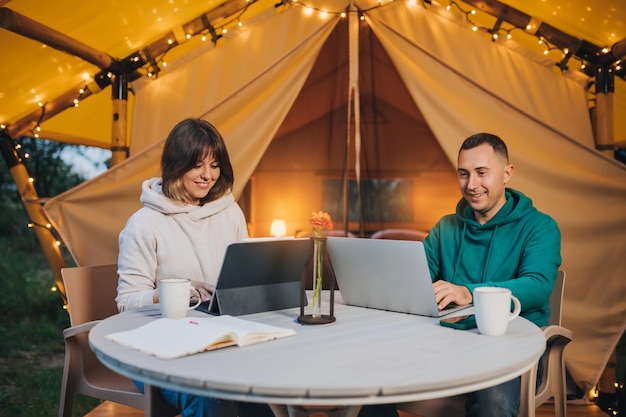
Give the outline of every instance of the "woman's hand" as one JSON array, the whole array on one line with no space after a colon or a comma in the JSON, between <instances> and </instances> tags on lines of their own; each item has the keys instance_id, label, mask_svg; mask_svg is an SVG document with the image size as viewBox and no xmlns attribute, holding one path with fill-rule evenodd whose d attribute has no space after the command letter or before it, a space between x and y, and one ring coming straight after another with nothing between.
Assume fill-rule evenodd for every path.
<instances>
[{"instance_id":1,"label":"woman's hand","mask_svg":"<svg viewBox=\"0 0 626 417\"><path fill-rule=\"evenodd\" d=\"M472 301L472 295L466 286L456 285L443 280L437 280L433 285L436 300L439 310L442 310L447 307L451 302L461 306L470 304Z\"/></svg>"},{"instance_id":2,"label":"woman's hand","mask_svg":"<svg viewBox=\"0 0 626 417\"><path fill-rule=\"evenodd\" d=\"M196 281L192 280L191 283L192 288L196 289L200 295L201 301L205 302L210 300L215 288L215 286L202 281Z\"/></svg>"}]
</instances>

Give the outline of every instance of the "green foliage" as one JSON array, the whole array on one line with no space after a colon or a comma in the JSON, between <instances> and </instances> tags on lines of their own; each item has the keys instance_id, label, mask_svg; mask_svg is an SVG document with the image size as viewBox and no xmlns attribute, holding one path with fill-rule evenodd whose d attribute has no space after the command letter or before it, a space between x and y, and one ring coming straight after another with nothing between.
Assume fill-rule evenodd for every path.
<instances>
[{"instance_id":1,"label":"green foliage","mask_svg":"<svg viewBox=\"0 0 626 417\"><path fill-rule=\"evenodd\" d=\"M48 417L58 413L64 353L63 329L69 327L69 318L63 307L63 301L59 293L50 290L55 286L53 275L40 247L34 231L27 227L29 220L10 172L5 163L0 162L0 286L2 293L0 300L0 393L0 417ZM67 145L40 140L21 138L17 142L21 144L20 152L26 152L32 156L26 160L26 167L30 176L36 179L35 186L39 197L54 196L84 181L60 157L61 152ZM78 396L74 403L73 416L84 416L100 402L96 399Z\"/></svg>"},{"instance_id":2,"label":"green foliage","mask_svg":"<svg viewBox=\"0 0 626 417\"><path fill-rule=\"evenodd\" d=\"M45 417L57 414L59 402L64 353L63 329L69 327L69 318L63 307L62 299L58 293L51 291L55 281L43 255L39 252L20 249L14 249L9 237L0 236L0 286L3 290L3 295L0 299L0 371L0 417ZM78 396L74 404L73 416L83 416L100 403L97 399Z\"/></svg>"}]
</instances>

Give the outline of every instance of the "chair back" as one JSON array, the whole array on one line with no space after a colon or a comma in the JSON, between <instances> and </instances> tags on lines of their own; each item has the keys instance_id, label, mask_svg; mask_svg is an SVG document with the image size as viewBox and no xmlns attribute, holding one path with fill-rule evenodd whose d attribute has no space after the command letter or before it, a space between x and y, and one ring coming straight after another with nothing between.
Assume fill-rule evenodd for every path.
<instances>
[{"instance_id":1,"label":"chair back","mask_svg":"<svg viewBox=\"0 0 626 417\"><path fill-rule=\"evenodd\" d=\"M118 313L116 302L118 280L117 265L90 266L63 268L61 272L65 287L71 326L76 326L91 321L104 319Z\"/></svg>"},{"instance_id":2,"label":"chair back","mask_svg":"<svg viewBox=\"0 0 626 417\"><path fill-rule=\"evenodd\" d=\"M428 232L423 231L419 230L405 229L382 229L372 234L370 238L377 239L383 239L404 240L419 241L423 241L428 234Z\"/></svg>"},{"instance_id":3,"label":"chair back","mask_svg":"<svg viewBox=\"0 0 626 417\"><path fill-rule=\"evenodd\" d=\"M561 322L562 312L561 314L564 288L566 275L564 271L558 271L557 277L555 281L555 285L550 298L550 312L549 325L555 325L560 326Z\"/></svg>"},{"instance_id":4,"label":"chair back","mask_svg":"<svg viewBox=\"0 0 626 417\"><path fill-rule=\"evenodd\" d=\"M355 238L359 236L349 231L335 229L331 230L325 229L321 231L321 235L325 237L346 237ZM307 230L303 230L296 233L296 238L300 238L311 237L313 236L312 232Z\"/></svg>"}]
</instances>

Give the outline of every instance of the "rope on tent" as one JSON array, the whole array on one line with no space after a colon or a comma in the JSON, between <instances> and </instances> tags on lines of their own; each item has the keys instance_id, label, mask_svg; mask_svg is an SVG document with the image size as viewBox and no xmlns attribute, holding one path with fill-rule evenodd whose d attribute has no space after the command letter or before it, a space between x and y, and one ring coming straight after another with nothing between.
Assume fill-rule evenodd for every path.
<instances>
[{"instance_id":1,"label":"rope on tent","mask_svg":"<svg viewBox=\"0 0 626 417\"><path fill-rule=\"evenodd\" d=\"M359 23L360 15L355 13L357 10L354 5L353 1L351 1L349 17L348 46L349 44L349 79L347 111L347 150L350 146L351 132L351 116L353 106L354 108L354 126L355 148L355 173L358 203L358 207L362 207L362 202L360 182L361 173L360 165L361 143L360 112L359 71ZM344 230L348 230L348 222L349 224L347 204L344 204ZM360 230L360 235L363 235L364 230ZM344 177L344 183L348 180ZM363 225L362 220L359 225ZM344 184L344 193L346 188Z\"/></svg>"}]
</instances>

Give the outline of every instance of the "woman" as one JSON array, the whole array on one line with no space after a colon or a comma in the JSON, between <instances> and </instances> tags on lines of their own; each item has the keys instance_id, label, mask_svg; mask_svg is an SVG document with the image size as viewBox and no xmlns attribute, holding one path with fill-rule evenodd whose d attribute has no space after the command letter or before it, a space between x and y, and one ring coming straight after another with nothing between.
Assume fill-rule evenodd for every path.
<instances>
[{"instance_id":1,"label":"woman","mask_svg":"<svg viewBox=\"0 0 626 417\"><path fill-rule=\"evenodd\" d=\"M231 192L234 180L233 171L225 144L219 132L210 124L202 120L187 119L175 126L166 141L161 158L162 178L153 178L144 182L140 199L144 207L132 215L120 235L119 246L118 272L120 277L116 301L120 312L159 302L156 284L158 279L180 277L192 279L192 286L199 291L204 302L210 298L227 246L248 236L245 218Z\"/></svg>"},{"instance_id":2,"label":"woman","mask_svg":"<svg viewBox=\"0 0 626 417\"><path fill-rule=\"evenodd\" d=\"M169 135L164 146L161 162L162 178L153 178L144 182L140 199L144 207L133 214L120 234L118 266L119 281L116 302L120 311L130 310L159 302L157 283L159 279L178 277L189 278L194 288L198 290L203 301L208 301L211 297L227 246L248 236L245 218L231 192L234 180L234 174L223 138L214 126L200 119L186 119L175 126ZM241 404L166 390L160 390L165 400L182 410L182 417L201 416L273 416L268 406L257 404Z\"/></svg>"}]
</instances>

